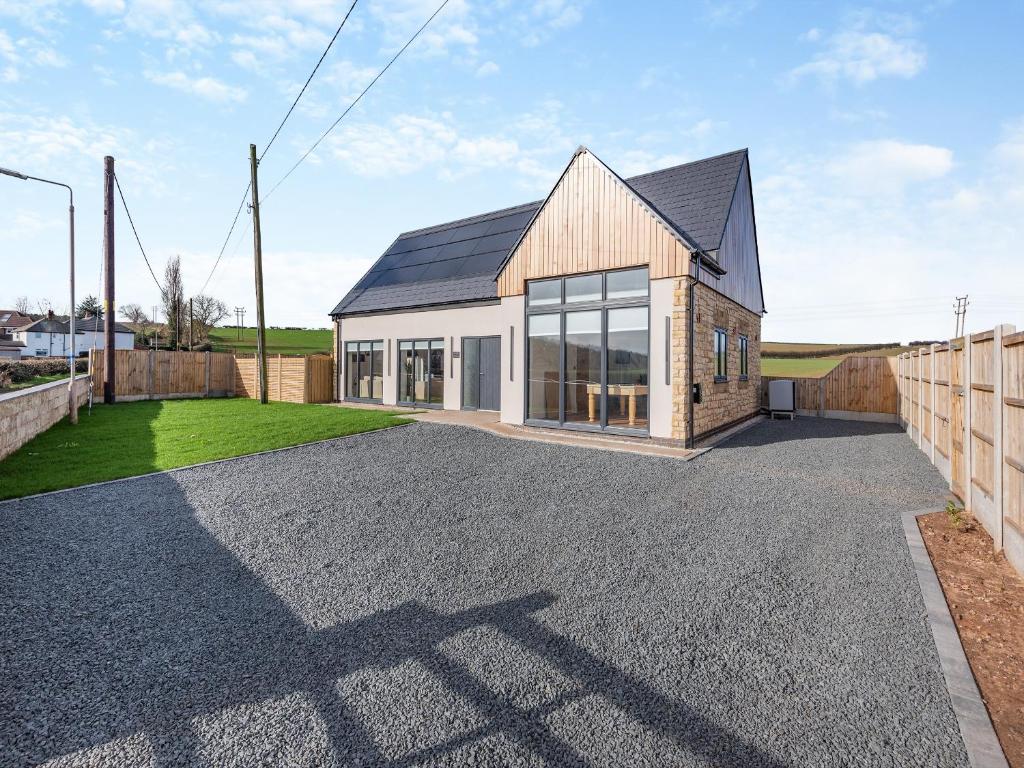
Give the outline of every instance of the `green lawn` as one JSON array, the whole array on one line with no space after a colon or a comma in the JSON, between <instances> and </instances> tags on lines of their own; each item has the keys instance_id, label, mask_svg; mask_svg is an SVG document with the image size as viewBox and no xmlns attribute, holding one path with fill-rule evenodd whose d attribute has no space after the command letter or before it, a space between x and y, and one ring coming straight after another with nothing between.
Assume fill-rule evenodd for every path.
<instances>
[{"instance_id":1,"label":"green lawn","mask_svg":"<svg viewBox=\"0 0 1024 768\"><path fill-rule=\"evenodd\" d=\"M226 399L143 401L110 405L95 405L91 414L82 407L78 426L71 426L66 419L40 435L0 463L0 498L8 498L136 475L368 431L410 422L382 411L275 402L261 406L254 399Z\"/></svg>"},{"instance_id":2,"label":"green lawn","mask_svg":"<svg viewBox=\"0 0 1024 768\"><path fill-rule=\"evenodd\" d=\"M843 357L803 358L780 358L762 357L761 362L761 375L779 377L793 377L797 378L808 377L812 378L821 377L827 374L842 361Z\"/></svg>"},{"instance_id":3,"label":"green lawn","mask_svg":"<svg viewBox=\"0 0 1024 768\"><path fill-rule=\"evenodd\" d=\"M0 393L18 390L27 388L54 381L69 378L69 373L67 373L49 375L35 376L24 382L13 383L9 386L5 388L0 388Z\"/></svg>"},{"instance_id":4,"label":"green lawn","mask_svg":"<svg viewBox=\"0 0 1024 768\"><path fill-rule=\"evenodd\" d=\"M267 354L304 355L319 353L331 354L333 335L331 329L290 330L282 329L266 329ZM238 331L234 328L217 328L210 332L210 338L214 351L249 353L256 353L256 328L242 328L242 339L238 340Z\"/></svg>"}]
</instances>

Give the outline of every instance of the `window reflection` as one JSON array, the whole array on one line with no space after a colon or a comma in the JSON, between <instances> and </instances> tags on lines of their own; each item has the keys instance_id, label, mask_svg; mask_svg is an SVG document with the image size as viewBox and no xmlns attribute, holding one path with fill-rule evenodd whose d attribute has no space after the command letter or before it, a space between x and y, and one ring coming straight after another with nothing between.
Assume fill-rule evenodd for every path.
<instances>
[{"instance_id":1,"label":"window reflection","mask_svg":"<svg viewBox=\"0 0 1024 768\"><path fill-rule=\"evenodd\" d=\"M561 320L561 314L530 315L528 322L528 417L532 419L559 420L559 392L560 370L559 359Z\"/></svg>"}]
</instances>

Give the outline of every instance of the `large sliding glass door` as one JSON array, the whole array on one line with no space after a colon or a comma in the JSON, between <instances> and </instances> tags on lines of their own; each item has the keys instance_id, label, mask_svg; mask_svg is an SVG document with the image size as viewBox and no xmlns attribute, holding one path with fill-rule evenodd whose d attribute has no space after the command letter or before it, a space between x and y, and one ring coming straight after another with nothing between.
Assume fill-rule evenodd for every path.
<instances>
[{"instance_id":1,"label":"large sliding glass door","mask_svg":"<svg viewBox=\"0 0 1024 768\"><path fill-rule=\"evenodd\" d=\"M399 388L398 399L400 403L441 407L443 403L444 363L444 343L442 339L399 341Z\"/></svg>"},{"instance_id":2,"label":"large sliding glass door","mask_svg":"<svg viewBox=\"0 0 1024 768\"><path fill-rule=\"evenodd\" d=\"M347 342L346 347L346 399L380 400L383 398L383 370L384 344L382 340L371 341Z\"/></svg>"},{"instance_id":3,"label":"large sliding glass door","mask_svg":"<svg viewBox=\"0 0 1024 768\"><path fill-rule=\"evenodd\" d=\"M649 282L646 268L529 282L527 294L527 421L550 426L619 431L647 431L649 424Z\"/></svg>"}]
</instances>

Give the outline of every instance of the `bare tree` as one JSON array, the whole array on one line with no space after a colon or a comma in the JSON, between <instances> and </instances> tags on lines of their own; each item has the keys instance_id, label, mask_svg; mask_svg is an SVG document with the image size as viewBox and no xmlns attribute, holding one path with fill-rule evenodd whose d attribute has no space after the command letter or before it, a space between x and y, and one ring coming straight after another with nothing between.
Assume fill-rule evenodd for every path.
<instances>
[{"instance_id":1,"label":"bare tree","mask_svg":"<svg viewBox=\"0 0 1024 768\"><path fill-rule=\"evenodd\" d=\"M21 314L26 315L30 314L31 310L31 304L29 298L26 296L18 296L15 301L15 311Z\"/></svg>"},{"instance_id":2,"label":"bare tree","mask_svg":"<svg viewBox=\"0 0 1024 768\"><path fill-rule=\"evenodd\" d=\"M168 260L165 268L163 285L161 291L164 313L167 319L168 335L173 335L174 341L174 348L178 348L182 316L185 311L184 291L181 273L180 256L176 256Z\"/></svg>"},{"instance_id":3,"label":"bare tree","mask_svg":"<svg viewBox=\"0 0 1024 768\"><path fill-rule=\"evenodd\" d=\"M199 295L192 298L193 307L192 312L196 330L200 341L208 339L210 330L229 315L227 305L222 301L213 297L204 295Z\"/></svg>"},{"instance_id":4,"label":"bare tree","mask_svg":"<svg viewBox=\"0 0 1024 768\"><path fill-rule=\"evenodd\" d=\"M42 298L37 300L36 304L38 311L38 313L45 316L50 311L53 309L53 304L48 298Z\"/></svg>"},{"instance_id":5,"label":"bare tree","mask_svg":"<svg viewBox=\"0 0 1024 768\"><path fill-rule=\"evenodd\" d=\"M141 306L135 303L130 303L120 307L120 313L122 317L130 323L142 326L144 328L150 323L150 319Z\"/></svg>"}]
</instances>

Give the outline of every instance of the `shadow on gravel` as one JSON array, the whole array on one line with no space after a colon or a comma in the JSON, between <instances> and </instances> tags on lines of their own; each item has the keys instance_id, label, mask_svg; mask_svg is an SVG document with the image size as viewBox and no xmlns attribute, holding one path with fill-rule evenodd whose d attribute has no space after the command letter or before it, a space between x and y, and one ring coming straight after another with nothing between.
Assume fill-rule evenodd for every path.
<instances>
[{"instance_id":1,"label":"shadow on gravel","mask_svg":"<svg viewBox=\"0 0 1024 768\"><path fill-rule=\"evenodd\" d=\"M817 439L830 439L900 433L904 431L895 423L864 422L814 417L798 416L793 420L783 419L767 420L754 428L746 430L723 442L721 447L760 447L782 442Z\"/></svg>"},{"instance_id":2,"label":"shadow on gravel","mask_svg":"<svg viewBox=\"0 0 1024 768\"><path fill-rule=\"evenodd\" d=\"M241 727L217 724L201 733L196 723L234 708L258 708L298 692L303 693L326 731L327 759L345 765L404 765L451 757L454 751L496 734L557 765L582 764L579 748L608 738L608 733L582 729L567 737L551 730L549 715L583 697L599 697L681 749L717 765L778 765L777 761L681 702L673 700L552 631L533 615L557 599L546 591L445 615L415 601L319 631L302 622L272 590L199 523L178 486L166 476L146 480L146 502L118 507L105 500L105 488L36 500L3 511L10 533L0 544L0 605L4 615L0 651L4 664L0 685L0 761L5 765L32 764L94 747L67 762L142 763L139 753L125 760L125 744L144 742L158 765L215 764L227 758L244 762L283 762L273 731L241 717ZM403 741L386 730L402 725L359 716L339 694L338 679L371 667L391 669L412 659L479 715L473 729L396 758L393 749ZM578 685L546 704L525 708L483 683L471 670L438 647L442 640L479 625L493 628L538 655ZM312 739L314 729L306 722L289 738Z\"/></svg>"}]
</instances>

